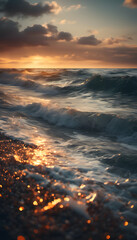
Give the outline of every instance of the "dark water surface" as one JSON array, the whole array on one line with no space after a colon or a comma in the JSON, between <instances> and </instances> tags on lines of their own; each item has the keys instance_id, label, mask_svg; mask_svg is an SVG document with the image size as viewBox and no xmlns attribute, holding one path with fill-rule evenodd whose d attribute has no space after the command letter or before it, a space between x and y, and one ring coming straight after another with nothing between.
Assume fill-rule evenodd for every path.
<instances>
[{"instance_id":1,"label":"dark water surface","mask_svg":"<svg viewBox=\"0 0 137 240\"><path fill-rule=\"evenodd\" d=\"M51 178L56 180L55 188L65 190L69 197L74 197L77 193L85 194L85 200L83 200L83 204L90 200L95 201L96 197L110 198L106 204L112 211L115 215L121 215L129 224L126 226L127 230L127 239L131 239L135 240L137 236L137 227L136 223L137 219L137 69L22 69L0 69L0 130L6 135L16 139L22 140L27 143L32 143L38 146L40 150L36 151L30 162L28 169L25 169L26 174L31 175L37 180L37 171L32 173L30 166L41 166L48 169ZM38 180L41 185L47 184L47 179L42 177L42 181ZM86 215L86 208L82 207L82 212ZM76 206L81 212L81 206ZM92 193L90 188L92 180ZM130 234L134 231L134 235Z\"/></svg>"}]
</instances>

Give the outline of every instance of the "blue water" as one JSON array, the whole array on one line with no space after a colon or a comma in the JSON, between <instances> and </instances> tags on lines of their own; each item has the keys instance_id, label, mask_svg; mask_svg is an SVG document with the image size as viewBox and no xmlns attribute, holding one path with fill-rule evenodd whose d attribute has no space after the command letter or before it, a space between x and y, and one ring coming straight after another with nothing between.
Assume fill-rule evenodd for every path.
<instances>
[{"instance_id":1,"label":"blue water","mask_svg":"<svg viewBox=\"0 0 137 240\"><path fill-rule=\"evenodd\" d=\"M25 141L24 142L36 144L40 149L32 159L31 166L42 166L50 169L50 179L56 179L55 188L63 188L69 195L73 196L76 192L83 191L86 195L90 194L90 187L96 193L98 197L102 196L102 200L109 197L109 201L105 204L116 214L122 216L130 223L127 228L128 239L135 239L137 232L136 222L137 218L137 69L0 69L0 131L11 137ZM30 164L26 172L31 175ZM134 236L130 235L134 230Z\"/></svg>"}]
</instances>

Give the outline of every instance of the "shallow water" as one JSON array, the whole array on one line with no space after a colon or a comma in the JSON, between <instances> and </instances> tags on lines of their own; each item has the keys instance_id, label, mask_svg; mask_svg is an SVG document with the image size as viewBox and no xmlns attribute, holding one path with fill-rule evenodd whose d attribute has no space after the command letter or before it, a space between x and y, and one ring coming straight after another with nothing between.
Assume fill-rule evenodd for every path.
<instances>
[{"instance_id":1,"label":"shallow water","mask_svg":"<svg viewBox=\"0 0 137 240\"><path fill-rule=\"evenodd\" d=\"M105 203L113 212L116 215L122 216L129 223L127 227L128 239L135 239L137 232L136 222L137 218L137 70L135 69L65 69L6 69L0 70L0 129L7 135L25 142L37 145L39 147L34 152L28 164L28 168L24 170L27 175L30 175L38 181L41 185L47 184L47 179L38 175L37 169L40 164L47 175L47 171L51 180L56 180L53 187L64 191L73 198L77 193L86 195L83 202L94 201L98 197L103 201L108 198L110 200ZM131 236L133 229L135 235ZM20 160L17 155L15 159ZM33 166L36 166L34 171Z\"/></svg>"}]
</instances>

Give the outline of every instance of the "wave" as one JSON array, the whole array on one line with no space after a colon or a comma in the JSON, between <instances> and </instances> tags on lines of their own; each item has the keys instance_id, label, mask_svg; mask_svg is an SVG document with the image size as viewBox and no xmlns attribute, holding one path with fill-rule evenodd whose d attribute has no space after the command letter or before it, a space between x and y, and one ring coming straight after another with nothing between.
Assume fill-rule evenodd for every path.
<instances>
[{"instance_id":1,"label":"wave","mask_svg":"<svg viewBox=\"0 0 137 240\"><path fill-rule=\"evenodd\" d=\"M18 74L14 73L14 75L12 72L12 75L8 73L4 73L1 77L0 80L0 84L2 84L7 85L20 87L24 89L29 90L35 91L43 94L43 96L52 96L66 94L71 94L78 91L79 89L79 87L75 86L67 85L69 86L64 86L50 85L44 85L40 83L33 80L27 79L28 80L20 78Z\"/></svg>"},{"instance_id":2,"label":"wave","mask_svg":"<svg viewBox=\"0 0 137 240\"><path fill-rule=\"evenodd\" d=\"M28 75L24 77L15 71L9 72L1 72L0 77L0 83L9 85L16 86L41 93L49 96L53 96L61 94L73 94L89 92L105 93L122 94L132 97L137 97L137 76L130 76L126 75L120 76L107 75L101 74L103 75L89 73L87 70L81 70L63 70L50 72L46 71L40 72L32 72ZM59 84L52 84L52 81L56 81L54 80L59 81ZM50 86L47 82L51 81ZM42 79L46 79L44 83ZM86 79L87 76L91 76L90 77ZM65 84L61 82L66 81Z\"/></svg>"},{"instance_id":3,"label":"wave","mask_svg":"<svg viewBox=\"0 0 137 240\"><path fill-rule=\"evenodd\" d=\"M0 108L10 106L11 104L11 97L8 93L8 95L4 93L4 92L0 90Z\"/></svg>"},{"instance_id":4,"label":"wave","mask_svg":"<svg viewBox=\"0 0 137 240\"><path fill-rule=\"evenodd\" d=\"M122 137L126 139L129 139L126 137L130 137L130 142L133 135L133 141L137 141L137 119L123 118L117 115L94 112L85 112L77 111L76 109L68 108L60 108L56 105L47 104L45 105L38 103L34 103L28 105L24 107L23 111L24 111L29 115L36 118L40 118L49 123L57 126L62 127L80 130L85 131L89 133L104 133L110 136L118 137Z\"/></svg>"},{"instance_id":5,"label":"wave","mask_svg":"<svg viewBox=\"0 0 137 240\"><path fill-rule=\"evenodd\" d=\"M95 91L110 91L114 93L120 93L128 95L132 95L137 96L137 76L120 76L115 77L99 75L93 75L92 77L88 79L84 82L84 86L89 90L89 89Z\"/></svg>"},{"instance_id":6,"label":"wave","mask_svg":"<svg viewBox=\"0 0 137 240\"><path fill-rule=\"evenodd\" d=\"M60 81L61 79L61 75L66 71L63 69L50 69L41 71L35 73L35 75L33 75L33 79L38 81L41 80L41 79L47 81L45 82Z\"/></svg>"},{"instance_id":7,"label":"wave","mask_svg":"<svg viewBox=\"0 0 137 240\"><path fill-rule=\"evenodd\" d=\"M27 90L35 90L33 91L44 93L48 95L54 95L58 93L58 88L57 86L53 87L55 86L43 86L43 85L32 80L27 80L19 78L18 74L13 74L11 75L7 73L5 73L0 79L0 83L6 85L15 86L23 88Z\"/></svg>"},{"instance_id":8,"label":"wave","mask_svg":"<svg viewBox=\"0 0 137 240\"><path fill-rule=\"evenodd\" d=\"M34 87L36 88L40 85L38 84L32 80L26 80L21 78L16 72L11 74L12 73L5 72L4 74L3 71L0 77L0 83L3 84L15 86L21 86L26 88L30 88Z\"/></svg>"},{"instance_id":9,"label":"wave","mask_svg":"<svg viewBox=\"0 0 137 240\"><path fill-rule=\"evenodd\" d=\"M110 166L109 171L114 173L115 171L115 174L119 174L120 172L121 176L123 171L123 175L128 172L130 171L131 172L136 174L137 170L137 159L136 154L131 154L131 150L130 152L123 153L114 155L110 157L104 157L102 160L103 162L108 164Z\"/></svg>"}]
</instances>

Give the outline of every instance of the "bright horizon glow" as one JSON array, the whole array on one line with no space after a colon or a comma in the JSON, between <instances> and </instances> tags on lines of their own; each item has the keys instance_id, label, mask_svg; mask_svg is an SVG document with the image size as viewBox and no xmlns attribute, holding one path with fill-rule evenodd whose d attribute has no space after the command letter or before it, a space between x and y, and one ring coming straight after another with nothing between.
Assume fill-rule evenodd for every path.
<instances>
[{"instance_id":1,"label":"bright horizon glow","mask_svg":"<svg viewBox=\"0 0 137 240\"><path fill-rule=\"evenodd\" d=\"M15 59L13 62L14 63L9 63L10 61L10 59L3 59L3 64L1 65L0 66L1 69L6 68L20 68L25 69L36 68L43 69L54 68L52 69L61 68L69 68L67 69L76 68L97 68L133 68L137 68L136 66L121 66L109 64L105 64L101 63L100 65L96 63L92 63L91 65L91 61L85 61L84 65L83 63L70 62L66 62L64 65L63 62L52 61L52 58L50 57L44 57L46 58L39 56L34 56L32 57L27 58L27 60L23 58L16 61ZM28 61L30 62L32 63L28 63ZM27 63L24 62L26 61Z\"/></svg>"},{"instance_id":2,"label":"bright horizon glow","mask_svg":"<svg viewBox=\"0 0 137 240\"><path fill-rule=\"evenodd\" d=\"M16 2L12 5L12 0L8 0L12 6L11 10L3 6L4 3L0 3L0 68L137 68L137 34L136 30L137 16L137 5L131 0L129 0L130 4L125 4L126 1L122 0L118 1L109 0L95 0L86 0L84 3L83 0L78 0L74 3L72 0L66 1L68 0L49 1L47 4L49 8L44 8L45 0L38 0L38 2L42 2L41 8L37 8L37 1L31 0L19 0L24 6L24 8L20 9L16 6Z\"/></svg>"}]
</instances>

